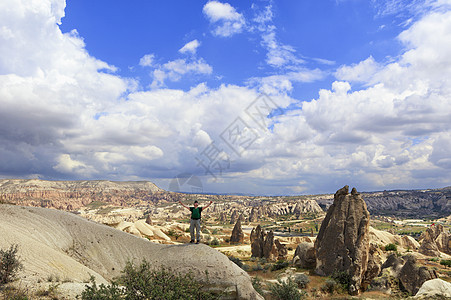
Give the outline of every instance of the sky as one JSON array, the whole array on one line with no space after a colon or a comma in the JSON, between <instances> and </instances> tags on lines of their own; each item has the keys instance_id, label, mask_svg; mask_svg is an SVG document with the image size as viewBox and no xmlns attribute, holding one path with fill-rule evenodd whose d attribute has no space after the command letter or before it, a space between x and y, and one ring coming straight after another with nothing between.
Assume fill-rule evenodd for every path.
<instances>
[{"instance_id":1,"label":"sky","mask_svg":"<svg viewBox=\"0 0 451 300\"><path fill-rule=\"evenodd\" d=\"M149 180L164 189L194 192L264 195L294 195L332 193L346 185L365 191L437 188L451 186L451 0L400 0L175 1L1 0L0 5L0 178L34 178L48 180Z\"/></svg>"}]
</instances>

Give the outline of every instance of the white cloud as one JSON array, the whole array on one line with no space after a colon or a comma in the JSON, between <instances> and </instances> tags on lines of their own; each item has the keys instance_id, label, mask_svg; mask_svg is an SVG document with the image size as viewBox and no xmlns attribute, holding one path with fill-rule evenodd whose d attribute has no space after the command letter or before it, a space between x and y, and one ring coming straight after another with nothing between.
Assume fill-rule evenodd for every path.
<instances>
[{"instance_id":1,"label":"white cloud","mask_svg":"<svg viewBox=\"0 0 451 300\"><path fill-rule=\"evenodd\" d=\"M186 44L180 49L179 50L180 53L188 53L195 54L197 50L197 49L200 45L200 42L196 39L192 41L191 41Z\"/></svg>"},{"instance_id":2,"label":"white cloud","mask_svg":"<svg viewBox=\"0 0 451 300\"><path fill-rule=\"evenodd\" d=\"M140 59L139 64L140 66L147 67L153 66L155 58L155 55L153 54L146 54Z\"/></svg>"},{"instance_id":3,"label":"white cloud","mask_svg":"<svg viewBox=\"0 0 451 300\"><path fill-rule=\"evenodd\" d=\"M203 9L203 13L206 15L210 22L216 26L212 33L217 36L228 37L241 32L244 28L245 24L245 20L242 14L238 13L231 5L227 3L223 3L216 1L209 1L204 5Z\"/></svg>"},{"instance_id":4,"label":"white cloud","mask_svg":"<svg viewBox=\"0 0 451 300\"><path fill-rule=\"evenodd\" d=\"M211 74L213 70L211 66L204 61L203 59L199 59L195 61L190 62L184 59L179 59L167 62L158 69L153 72L153 80L152 87L154 88L163 86L166 79L173 81L179 81L183 75L190 74L195 74L206 75Z\"/></svg>"},{"instance_id":5,"label":"white cloud","mask_svg":"<svg viewBox=\"0 0 451 300\"><path fill-rule=\"evenodd\" d=\"M345 80L353 82L360 82L375 83L371 81L373 77L382 67L377 63L371 55L369 58L356 64L349 66L341 66L335 73L336 78L340 80Z\"/></svg>"},{"instance_id":6,"label":"white cloud","mask_svg":"<svg viewBox=\"0 0 451 300\"><path fill-rule=\"evenodd\" d=\"M264 77L257 77L249 79L248 83L252 86L256 86L262 92L268 94L277 94L281 93L290 92L293 88L292 82L302 82L306 83L315 81L323 78L326 76L325 72L318 69L314 69L312 70L302 68L296 71L290 72L280 75L272 75Z\"/></svg>"},{"instance_id":7,"label":"white cloud","mask_svg":"<svg viewBox=\"0 0 451 300\"><path fill-rule=\"evenodd\" d=\"M187 91L170 89L132 90L135 83L111 73L115 68L90 56L77 32L62 34L57 24L63 14L64 1L35 1L28 3L12 0L3 0L0 7L0 174L24 177L39 175L44 178L58 178L89 179L95 176L114 180L145 179L161 182L183 172L196 173L206 184L211 178L195 159L213 142L225 153L233 155L231 148L221 139L221 135L238 117L257 133L255 141L239 156L235 155L220 184L212 182L208 189L218 192L240 192L281 194L296 191L312 192L331 191L345 184L357 186L359 190L430 187L448 185L451 180L449 150L450 143L451 79L451 12L431 11L398 36L406 49L399 58L389 63L377 62L371 57L361 62L341 67L337 72L338 81L329 89L320 90L318 98L302 104L301 109L292 109L271 118L264 116L268 129L261 129L246 112L258 96L256 89L248 86L224 85L213 89L202 83ZM294 49L279 43L275 35L268 35L264 49L282 49L295 56L285 61L273 52L267 56L275 67L288 68L287 72L256 79L252 83L271 92L271 99L283 109L296 101L286 95L294 82L310 82L326 76L322 71L291 67L298 62ZM141 65L151 66L156 86L188 76L212 74L212 67L201 59L177 59L161 65L153 63L155 57L144 58ZM212 14L213 25L240 20L236 11L224 5ZM262 35L272 33L266 25L273 16L268 11L260 18L263 28ZM352 81L360 81L365 88L353 90Z\"/></svg>"}]
</instances>

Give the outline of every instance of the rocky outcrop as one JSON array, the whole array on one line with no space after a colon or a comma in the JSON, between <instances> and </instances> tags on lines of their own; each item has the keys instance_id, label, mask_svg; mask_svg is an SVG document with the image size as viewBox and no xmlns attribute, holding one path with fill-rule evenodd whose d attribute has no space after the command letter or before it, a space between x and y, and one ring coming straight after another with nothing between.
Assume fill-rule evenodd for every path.
<instances>
[{"instance_id":1,"label":"rocky outcrop","mask_svg":"<svg viewBox=\"0 0 451 300\"><path fill-rule=\"evenodd\" d=\"M244 234L241 226L241 222L239 218L233 229L230 239L230 243L233 244L242 244L244 241Z\"/></svg>"},{"instance_id":2,"label":"rocky outcrop","mask_svg":"<svg viewBox=\"0 0 451 300\"><path fill-rule=\"evenodd\" d=\"M237 210L234 210L231 215L230 224L236 224L237 221L239 217L239 214Z\"/></svg>"},{"instance_id":3,"label":"rocky outcrop","mask_svg":"<svg viewBox=\"0 0 451 300\"><path fill-rule=\"evenodd\" d=\"M426 231L423 232L419 239L421 243L419 250L420 253L430 256L440 256L440 251L447 254L451 254L451 235L449 232L445 232L445 228L440 224L438 224L428 227Z\"/></svg>"},{"instance_id":4,"label":"rocky outcrop","mask_svg":"<svg viewBox=\"0 0 451 300\"><path fill-rule=\"evenodd\" d=\"M404 265L401 269L399 275L400 284L403 286L401 287L410 293L410 294L415 295L418 291L425 281L432 279L438 278L437 274L436 274L435 270L430 270L426 267L418 267L416 264L416 260L414 256L409 255L405 257L406 261Z\"/></svg>"},{"instance_id":5,"label":"rocky outcrop","mask_svg":"<svg viewBox=\"0 0 451 300\"><path fill-rule=\"evenodd\" d=\"M145 223L149 224L150 225L154 224L153 223L151 218L150 215L147 215Z\"/></svg>"},{"instance_id":6,"label":"rocky outcrop","mask_svg":"<svg viewBox=\"0 0 451 300\"><path fill-rule=\"evenodd\" d=\"M269 260L276 260L278 256L277 248L274 243L274 235L272 231L266 233L264 229L263 230L259 224L257 227L252 229L250 237L251 243L251 257L263 258L263 257Z\"/></svg>"},{"instance_id":7,"label":"rocky outcrop","mask_svg":"<svg viewBox=\"0 0 451 300\"><path fill-rule=\"evenodd\" d=\"M258 214L259 210L254 207L251 210L251 212L249 216L249 222L258 222L259 212Z\"/></svg>"},{"instance_id":8,"label":"rocky outcrop","mask_svg":"<svg viewBox=\"0 0 451 300\"><path fill-rule=\"evenodd\" d=\"M315 272L320 275L325 276L331 275L334 271L345 271L350 275L351 279L348 291L352 294L357 294L362 288L362 281L368 266L369 250L369 225L370 217L364 201L354 187L350 195L348 191L349 187L346 186L336 192L334 196L334 202L329 208L325 218L321 225L315 244L316 264Z\"/></svg>"},{"instance_id":9,"label":"rocky outcrop","mask_svg":"<svg viewBox=\"0 0 451 300\"><path fill-rule=\"evenodd\" d=\"M430 270L426 267L420 267L416 265L416 260L414 256L410 255L399 257L395 254L391 254L383 264L380 272L378 276L372 280L371 285L372 289L379 290L392 294L400 294L404 292L407 292L414 295L426 280L437 278L437 274L434 270Z\"/></svg>"},{"instance_id":10,"label":"rocky outcrop","mask_svg":"<svg viewBox=\"0 0 451 300\"><path fill-rule=\"evenodd\" d=\"M293 265L302 268L310 269L315 268L316 264L316 259L315 252L314 243L306 242L302 242L302 243L298 245L295 251L294 256L292 262Z\"/></svg>"},{"instance_id":11,"label":"rocky outcrop","mask_svg":"<svg viewBox=\"0 0 451 300\"><path fill-rule=\"evenodd\" d=\"M278 239L275 239L274 243L276 247L277 251L277 260L286 260L288 255L288 250L286 246L287 245L282 244Z\"/></svg>"}]
</instances>

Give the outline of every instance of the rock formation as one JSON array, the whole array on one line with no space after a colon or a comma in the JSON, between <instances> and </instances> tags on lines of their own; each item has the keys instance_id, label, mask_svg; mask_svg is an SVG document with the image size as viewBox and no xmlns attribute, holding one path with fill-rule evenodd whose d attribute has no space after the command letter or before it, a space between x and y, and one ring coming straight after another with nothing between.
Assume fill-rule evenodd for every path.
<instances>
[{"instance_id":1,"label":"rock formation","mask_svg":"<svg viewBox=\"0 0 451 300\"><path fill-rule=\"evenodd\" d=\"M401 269L399 275L399 279L401 284L403 288L411 294L415 295L424 282L428 280L438 278L437 274L436 274L435 270L430 270L426 267L418 267L416 264L416 260L414 256L409 255L405 257L406 261L404 265Z\"/></svg>"},{"instance_id":2,"label":"rock formation","mask_svg":"<svg viewBox=\"0 0 451 300\"><path fill-rule=\"evenodd\" d=\"M370 217L364 201L354 187L350 196L348 192L349 187L346 186L336 192L334 196L334 202L329 208L325 218L321 225L315 244L316 264L315 272L320 275L325 276L331 275L334 271L346 271L351 277L349 292L356 295L362 288L362 281L368 266L369 248L369 225Z\"/></svg>"},{"instance_id":3,"label":"rock formation","mask_svg":"<svg viewBox=\"0 0 451 300\"><path fill-rule=\"evenodd\" d=\"M231 215L230 224L236 224L237 221L239 217L238 211L236 210L234 210Z\"/></svg>"},{"instance_id":4,"label":"rock formation","mask_svg":"<svg viewBox=\"0 0 451 300\"><path fill-rule=\"evenodd\" d=\"M250 238L251 240L251 257L263 258L263 257L269 260L276 260L279 254L277 248L274 243L274 235L272 231L266 233L264 229L263 230L259 224L257 227L252 229Z\"/></svg>"},{"instance_id":5,"label":"rock formation","mask_svg":"<svg viewBox=\"0 0 451 300\"><path fill-rule=\"evenodd\" d=\"M242 230L241 223L240 219L238 219L233 229L230 239L230 243L233 244L242 244L244 241L244 234Z\"/></svg>"},{"instance_id":6,"label":"rock formation","mask_svg":"<svg viewBox=\"0 0 451 300\"><path fill-rule=\"evenodd\" d=\"M251 212L249 216L249 222L258 222L259 213L258 212L259 210L254 207L252 207Z\"/></svg>"},{"instance_id":7,"label":"rock formation","mask_svg":"<svg viewBox=\"0 0 451 300\"><path fill-rule=\"evenodd\" d=\"M276 247L277 251L277 260L286 260L287 258L288 253L288 249L287 249L286 245L279 243L281 242L277 239L275 239L274 243Z\"/></svg>"},{"instance_id":8,"label":"rock formation","mask_svg":"<svg viewBox=\"0 0 451 300\"><path fill-rule=\"evenodd\" d=\"M306 242L302 242L302 243L298 245L295 251L294 256L292 261L293 265L297 266L301 268L312 269L310 268L315 268L316 264L316 259L315 252L314 243Z\"/></svg>"},{"instance_id":9,"label":"rock formation","mask_svg":"<svg viewBox=\"0 0 451 300\"><path fill-rule=\"evenodd\" d=\"M148 215L145 222L146 223L150 225L152 225L152 220L150 216L151 215Z\"/></svg>"},{"instance_id":10,"label":"rock formation","mask_svg":"<svg viewBox=\"0 0 451 300\"><path fill-rule=\"evenodd\" d=\"M445 231L444 227L440 224L439 224L428 227L426 231L424 231L420 237L421 244L419 250L420 253L430 256L440 256L440 251L447 254L451 254L451 234Z\"/></svg>"}]
</instances>

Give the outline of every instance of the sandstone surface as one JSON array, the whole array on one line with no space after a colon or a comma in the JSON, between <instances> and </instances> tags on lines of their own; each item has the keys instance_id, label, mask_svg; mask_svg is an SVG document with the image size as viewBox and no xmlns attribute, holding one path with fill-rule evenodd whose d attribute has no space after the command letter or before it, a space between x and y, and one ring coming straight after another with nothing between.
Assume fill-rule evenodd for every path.
<instances>
[{"instance_id":1,"label":"sandstone surface","mask_svg":"<svg viewBox=\"0 0 451 300\"><path fill-rule=\"evenodd\" d=\"M229 299L263 299L253 288L248 274L242 270L221 253L205 245L194 245L190 244L176 245L164 245L156 244L98 223L93 222L67 212L41 208L16 206L0 204L0 245L2 249L14 244L19 244L19 254L23 261L24 269L20 276L20 281L27 285L36 287L51 274L80 283L84 282L89 278L90 274L94 275L99 283L105 282L119 275L128 260L140 261L144 258L156 267L162 266L169 267L176 272L186 273L191 272L195 278L206 281L206 270L212 288L224 290Z\"/></svg>"}]
</instances>

